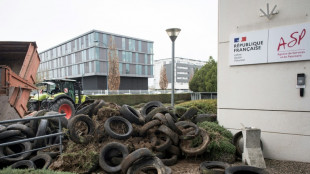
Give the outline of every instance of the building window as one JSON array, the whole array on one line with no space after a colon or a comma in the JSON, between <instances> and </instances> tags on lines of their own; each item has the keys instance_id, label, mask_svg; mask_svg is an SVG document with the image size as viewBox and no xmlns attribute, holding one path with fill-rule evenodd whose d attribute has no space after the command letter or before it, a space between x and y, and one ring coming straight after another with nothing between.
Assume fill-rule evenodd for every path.
<instances>
[{"instance_id":1,"label":"building window","mask_svg":"<svg viewBox=\"0 0 310 174\"><path fill-rule=\"evenodd\" d=\"M153 52L153 44L151 43L147 43L147 46L148 54L152 54Z\"/></svg>"},{"instance_id":2,"label":"building window","mask_svg":"<svg viewBox=\"0 0 310 174\"><path fill-rule=\"evenodd\" d=\"M124 73L122 73L123 67L122 65L124 64L120 63L119 63L119 73L122 74Z\"/></svg>"},{"instance_id":3,"label":"building window","mask_svg":"<svg viewBox=\"0 0 310 174\"><path fill-rule=\"evenodd\" d=\"M92 62L89 62L89 73L93 72L92 67Z\"/></svg>"},{"instance_id":4,"label":"building window","mask_svg":"<svg viewBox=\"0 0 310 174\"><path fill-rule=\"evenodd\" d=\"M142 45L141 41L138 41L138 51L141 52L142 52Z\"/></svg>"},{"instance_id":5,"label":"building window","mask_svg":"<svg viewBox=\"0 0 310 174\"><path fill-rule=\"evenodd\" d=\"M145 66L145 75L148 75L148 66Z\"/></svg>"},{"instance_id":6,"label":"building window","mask_svg":"<svg viewBox=\"0 0 310 174\"><path fill-rule=\"evenodd\" d=\"M86 50L83 50L82 53L82 62L85 62L86 60Z\"/></svg>"},{"instance_id":7,"label":"building window","mask_svg":"<svg viewBox=\"0 0 310 174\"><path fill-rule=\"evenodd\" d=\"M147 54L145 54L144 61L145 64L148 64L147 58Z\"/></svg>"},{"instance_id":8,"label":"building window","mask_svg":"<svg viewBox=\"0 0 310 174\"><path fill-rule=\"evenodd\" d=\"M130 72L129 64L126 64L126 74L129 74Z\"/></svg>"},{"instance_id":9,"label":"building window","mask_svg":"<svg viewBox=\"0 0 310 174\"><path fill-rule=\"evenodd\" d=\"M95 61L95 72L100 72L100 65L99 61Z\"/></svg>"},{"instance_id":10,"label":"building window","mask_svg":"<svg viewBox=\"0 0 310 174\"><path fill-rule=\"evenodd\" d=\"M68 42L67 45L67 53L71 53L71 42Z\"/></svg>"},{"instance_id":11,"label":"building window","mask_svg":"<svg viewBox=\"0 0 310 174\"><path fill-rule=\"evenodd\" d=\"M108 39L106 34L103 34L103 39L104 47L108 47Z\"/></svg>"},{"instance_id":12,"label":"building window","mask_svg":"<svg viewBox=\"0 0 310 174\"><path fill-rule=\"evenodd\" d=\"M126 48L126 41L125 43L126 39L124 38L122 38L122 49L125 50Z\"/></svg>"},{"instance_id":13,"label":"building window","mask_svg":"<svg viewBox=\"0 0 310 174\"><path fill-rule=\"evenodd\" d=\"M93 46L94 42L94 33L90 33L89 35L88 33L88 44L89 48L91 46Z\"/></svg>"},{"instance_id":14,"label":"building window","mask_svg":"<svg viewBox=\"0 0 310 174\"><path fill-rule=\"evenodd\" d=\"M84 64L83 63L79 65L80 67L80 74L83 75L84 75Z\"/></svg>"}]
</instances>

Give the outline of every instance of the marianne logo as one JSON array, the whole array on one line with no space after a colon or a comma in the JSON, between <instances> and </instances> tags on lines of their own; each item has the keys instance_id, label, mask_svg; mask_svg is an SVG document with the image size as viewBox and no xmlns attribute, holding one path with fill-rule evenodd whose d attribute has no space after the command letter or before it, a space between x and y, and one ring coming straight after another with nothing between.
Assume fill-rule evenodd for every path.
<instances>
[{"instance_id":1,"label":"marianne logo","mask_svg":"<svg viewBox=\"0 0 310 174\"><path fill-rule=\"evenodd\" d=\"M241 42L245 42L247 39L247 37L241 37ZM236 43L240 41L240 38L234 38L234 43Z\"/></svg>"}]
</instances>

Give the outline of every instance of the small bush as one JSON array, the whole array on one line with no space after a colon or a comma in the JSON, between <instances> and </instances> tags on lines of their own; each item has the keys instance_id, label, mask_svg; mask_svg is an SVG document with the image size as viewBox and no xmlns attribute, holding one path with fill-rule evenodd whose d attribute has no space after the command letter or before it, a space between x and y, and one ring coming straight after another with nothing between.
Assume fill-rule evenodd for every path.
<instances>
[{"instance_id":1,"label":"small bush","mask_svg":"<svg viewBox=\"0 0 310 174\"><path fill-rule=\"evenodd\" d=\"M193 107L193 106L198 108L198 114L216 114L217 112L217 100L211 99L205 99L203 100L197 100L185 102L180 104L176 105L176 107L183 107L189 109L187 108Z\"/></svg>"},{"instance_id":2,"label":"small bush","mask_svg":"<svg viewBox=\"0 0 310 174\"><path fill-rule=\"evenodd\" d=\"M209 161L210 160L220 161L224 161L232 163L234 161L236 148L235 147L231 142L232 142L233 135L227 130L221 126L216 123L206 121L196 124L200 127L206 130L210 137L210 142L207 148L206 155Z\"/></svg>"},{"instance_id":3,"label":"small bush","mask_svg":"<svg viewBox=\"0 0 310 174\"><path fill-rule=\"evenodd\" d=\"M187 110L187 108L182 106L176 106L175 108L175 112L180 118Z\"/></svg>"}]
</instances>

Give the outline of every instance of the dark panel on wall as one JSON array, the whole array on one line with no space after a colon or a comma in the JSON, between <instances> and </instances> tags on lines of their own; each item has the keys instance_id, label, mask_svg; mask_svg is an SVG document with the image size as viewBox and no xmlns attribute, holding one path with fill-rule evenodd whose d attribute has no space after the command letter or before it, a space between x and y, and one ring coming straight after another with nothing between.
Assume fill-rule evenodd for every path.
<instances>
[{"instance_id":1,"label":"dark panel on wall","mask_svg":"<svg viewBox=\"0 0 310 174\"><path fill-rule=\"evenodd\" d=\"M120 90L148 90L148 78L134 77L121 77Z\"/></svg>"},{"instance_id":2,"label":"dark panel on wall","mask_svg":"<svg viewBox=\"0 0 310 174\"><path fill-rule=\"evenodd\" d=\"M121 77L120 90L148 90L148 78L134 77ZM84 90L106 90L107 85L106 84L106 76L88 76L86 77L81 78L77 78L74 80L80 81L82 85Z\"/></svg>"}]
</instances>

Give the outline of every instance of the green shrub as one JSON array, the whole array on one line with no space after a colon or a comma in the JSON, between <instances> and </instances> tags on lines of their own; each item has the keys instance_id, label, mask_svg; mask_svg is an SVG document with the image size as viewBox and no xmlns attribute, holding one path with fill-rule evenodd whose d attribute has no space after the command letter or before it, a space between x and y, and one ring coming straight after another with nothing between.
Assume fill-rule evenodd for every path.
<instances>
[{"instance_id":1,"label":"green shrub","mask_svg":"<svg viewBox=\"0 0 310 174\"><path fill-rule=\"evenodd\" d=\"M204 114L202 113L209 114L216 114L217 112L217 100L211 99L204 99L202 100L195 100L186 102L176 105L176 107L183 107L189 109L187 108L193 107L193 106L198 108L198 114Z\"/></svg>"},{"instance_id":2,"label":"green shrub","mask_svg":"<svg viewBox=\"0 0 310 174\"><path fill-rule=\"evenodd\" d=\"M127 94L124 94L120 95L90 95L89 97L93 99L102 99L107 102L111 102L116 103L119 105L127 104L132 106L135 105L142 103L146 103L150 101L159 101L163 103L171 103L171 94L139 94L135 95ZM183 93L181 94L175 94L174 96L175 101L186 101L190 100L190 93Z\"/></svg>"},{"instance_id":3,"label":"green shrub","mask_svg":"<svg viewBox=\"0 0 310 174\"><path fill-rule=\"evenodd\" d=\"M207 148L206 155L209 161L210 160L223 161L230 162L230 163L234 161L236 148L235 147L231 142L232 142L233 135L227 130L221 126L216 123L206 121L196 124L200 127L206 130L210 137L210 142Z\"/></svg>"},{"instance_id":4,"label":"green shrub","mask_svg":"<svg viewBox=\"0 0 310 174\"><path fill-rule=\"evenodd\" d=\"M182 106L176 106L175 108L175 112L179 117L183 115L187 110L187 108Z\"/></svg>"}]
</instances>

